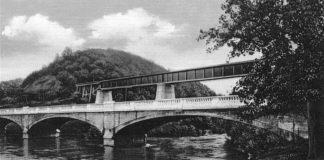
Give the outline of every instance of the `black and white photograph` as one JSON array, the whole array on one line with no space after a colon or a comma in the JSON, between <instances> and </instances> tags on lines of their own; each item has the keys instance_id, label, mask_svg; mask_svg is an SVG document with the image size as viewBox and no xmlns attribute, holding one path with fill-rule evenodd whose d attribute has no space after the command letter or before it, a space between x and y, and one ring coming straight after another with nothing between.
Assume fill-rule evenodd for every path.
<instances>
[{"instance_id":1,"label":"black and white photograph","mask_svg":"<svg viewBox=\"0 0 324 160\"><path fill-rule=\"evenodd\" d=\"M324 160L324 0L0 0L0 160L259 160Z\"/></svg>"}]
</instances>

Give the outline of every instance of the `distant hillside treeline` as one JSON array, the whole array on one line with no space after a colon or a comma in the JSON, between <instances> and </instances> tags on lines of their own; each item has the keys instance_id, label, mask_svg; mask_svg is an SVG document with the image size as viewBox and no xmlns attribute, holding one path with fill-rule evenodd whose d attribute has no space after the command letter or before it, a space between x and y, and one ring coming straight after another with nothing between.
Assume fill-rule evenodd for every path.
<instances>
[{"instance_id":1,"label":"distant hillside treeline","mask_svg":"<svg viewBox=\"0 0 324 160\"><path fill-rule=\"evenodd\" d=\"M23 88L20 87L21 84L23 80L21 79L13 79L15 80L5 81L0 83L0 105L11 104L21 105L24 103Z\"/></svg>"},{"instance_id":2,"label":"distant hillside treeline","mask_svg":"<svg viewBox=\"0 0 324 160\"><path fill-rule=\"evenodd\" d=\"M164 72L168 70L152 62L138 56L122 51L110 49L90 49L74 52L70 49L66 48L59 57L59 54L52 63L38 71L35 71L28 76L21 83L20 79L19 93L14 96L0 93L0 97L1 105L10 103L11 104L19 104L29 102L25 105L38 105L43 104L47 105L54 104L67 103L82 102L76 99L80 97L75 92L75 83L89 82L126 76L131 76ZM184 97L207 96L215 95L215 93L200 83L185 83L176 86L176 97ZM154 99L156 87L154 86L143 87L128 89L126 99L129 100L133 100ZM125 90L116 90L113 96L116 101L120 101L125 100ZM5 100L14 97L22 97L23 94L25 98L16 98L16 100ZM8 82L0 82L3 83L10 83ZM92 100L94 102L94 96Z\"/></svg>"}]
</instances>

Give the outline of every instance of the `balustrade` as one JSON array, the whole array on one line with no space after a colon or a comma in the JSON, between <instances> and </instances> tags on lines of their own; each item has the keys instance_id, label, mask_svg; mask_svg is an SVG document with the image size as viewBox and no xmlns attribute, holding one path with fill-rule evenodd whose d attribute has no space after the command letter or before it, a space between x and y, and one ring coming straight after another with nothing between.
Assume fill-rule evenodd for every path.
<instances>
[{"instance_id":1,"label":"balustrade","mask_svg":"<svg viewBox=\"0 0 324 160\"><path fill-rule=\"evenodd\" d=\"M188 110L207 109L212 109L235 108L244 105L240 100L238 96L216 96L214 97L205 97L183 98L176 99L156 100L133 101L121 102L116 102L104 104L80 104L62 105L48 106L32 107L14 108L4 109L0 109L0 115L23 114L53 113L60 113L83 112L122 111L129 111L152 110L183 110L190 109Z\"/></svg>"}]
</instances>

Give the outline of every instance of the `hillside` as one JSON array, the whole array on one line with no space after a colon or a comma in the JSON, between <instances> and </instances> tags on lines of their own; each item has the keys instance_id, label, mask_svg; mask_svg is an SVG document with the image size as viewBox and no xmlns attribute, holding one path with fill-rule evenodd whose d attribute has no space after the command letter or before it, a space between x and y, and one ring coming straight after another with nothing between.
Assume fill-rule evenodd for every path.
<instances>
[{"instance_id":1,"label":"hillside","mask_svg":"<svg viewBox=\"0 0 324 160\"><path fill-rule=\"evenodd\" d=\"M57 56L54 61L47 66L38 71L32 73L23 81L21 86L24 90L29 102L33 102L36 103L41 102L43 103L51 101L57 101L53 104L62 103L57 100L67 99L74 96L75 86L76 83L88 82L127 76L131 76L163 72L167 71L166 69L152 62L138 56L122 51L110 49L90 49L74 52L68 48L63 51L62 56ZM209 96L215 94L205 86L199 83L188 83L176 86L176 93L177 97ZM155 93L155 89L153 85L152 87L130 89L128 95L128 100L154 99ZM122 101L124 96L122 91L117 91L114 95L115 101ZM192 88L194 88L194 93Z\"/></svg>"}]
</instances>

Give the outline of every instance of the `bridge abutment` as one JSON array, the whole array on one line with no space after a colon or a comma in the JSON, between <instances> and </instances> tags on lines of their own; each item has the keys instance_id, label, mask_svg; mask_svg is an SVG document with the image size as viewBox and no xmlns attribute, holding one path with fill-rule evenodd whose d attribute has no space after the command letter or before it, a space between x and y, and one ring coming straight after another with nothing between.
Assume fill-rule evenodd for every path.
<instances>
[{"instance_id":1,"label":"bridge abutment","mask_svg":"<svg viewBox=\"0 0 324 160\"><path fill-rule=\"evenodd\" d=\"M156 100L169 99L175 99L175 86L173 84L169 84L161 83L162 84L157 84L156 94L156 98L155 98Z\"/></svg>"}]
</instances>

